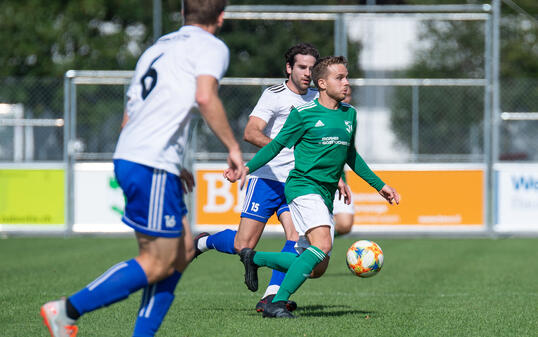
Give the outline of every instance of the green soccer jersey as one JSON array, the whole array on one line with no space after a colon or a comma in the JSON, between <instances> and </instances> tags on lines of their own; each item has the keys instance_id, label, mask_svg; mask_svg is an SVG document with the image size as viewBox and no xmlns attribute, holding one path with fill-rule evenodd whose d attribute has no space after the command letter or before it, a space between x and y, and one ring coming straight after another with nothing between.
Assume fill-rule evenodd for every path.
<instances>
[{"instance_id":1,"label":"green soccer jersey","mask_svg":"<svg viewBox=\"0 0 538 337\"><path fill-rule=\"evenodd\" d=\"M340 103L337 109L333 110L320 105L317 99L293 109L290 113L283 127L273 141L259 151L253 159L247 164L251 173L275 156L283 147L294 148L295 166L289 175L285 185L285 193L288 203L297 197L308 194L320 194L328 208L332 213L334 195L345 164L346 163L360 176L379 191L385 185L368 167L357 152L354 145L356 129L356 111L352 106L345 103Z\"/></svg>"}]
</instances>

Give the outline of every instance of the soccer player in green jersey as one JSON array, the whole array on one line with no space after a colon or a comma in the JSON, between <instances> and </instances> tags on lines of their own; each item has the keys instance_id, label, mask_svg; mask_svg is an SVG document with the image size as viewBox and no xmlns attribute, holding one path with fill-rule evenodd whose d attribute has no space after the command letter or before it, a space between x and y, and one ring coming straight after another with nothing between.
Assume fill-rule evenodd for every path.
<instances>
[{"instance_id":1,"label":"soccer player in green jersey","mask_svg":"<svg viewBox=\"0 0 538 337\"><path fill-rule=\"evenodd\" d=\"M327 261L332 248L334 229L332 213L334 196L344 165L348 164L352 170L379 192L390 203L399 203L401 197L393 188L385 184L367 165L355 149L356 119L356 111L352 106L342 102L349 86L346 58L330 56L318 60L312 71L313 81L319 91L319 98L293 109L280 132L271 142L262 148L246 166L247 173L252 173L276 156L285 147L294 148L295 166L290 173L285 185L285 193L291 212L293 222L299 235L298 247L303 251L299 256L285 252L257 252L249 248L240 250L240 256L245 268L245 282L250 291L256 291L258 287L257 269L262 266L287 272L278 292L271 303L267 304L262 316L272 317L295 318L286 308L286 301L304 282L309 276L318 277L324 273L328 264L321 261ZM226 169L223 175L231 181L236 181L232 169Z\"/></svg>"},{"instance_id":2,"label":"soccer player in green jersey","mask_svg":"<svg viewBox=\"0 0 538 337\"><path fill-rule=\"evenodd\" d=\"M353 226L354 220L354 212L355 214L353 195L350 189L349 192L349 198L342 198L342 194L340 192L336 193L333 204L334 226L335 237L347 234L351 232ZM345 98L341 101L350 105L352 97L352 91L351 86L349 86ZM343 183L347 185L346 175L345 170L342 174L342 179ZM349 184L347 187L349 188Z\"/></svg>"}]
</instances>

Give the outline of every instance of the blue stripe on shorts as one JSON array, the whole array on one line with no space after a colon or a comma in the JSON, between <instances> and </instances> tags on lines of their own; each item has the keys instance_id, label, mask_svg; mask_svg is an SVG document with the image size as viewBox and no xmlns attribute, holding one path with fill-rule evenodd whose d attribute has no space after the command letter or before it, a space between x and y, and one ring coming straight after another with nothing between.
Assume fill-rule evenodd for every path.
<instances>
[{"instance_id":1,"label":"blue stripe on shorts","mask_svg":"<svg viewBox=\"0 0 538 337\"><path fill-rule=\"evenodd\" d=\"M289 210L284 193L284 188L285 184L281 182L257 177L251 177L248 182L241 217L253 219L261 222L266 223L271 216L276 212L278 217L282 213Z\"/></svg>"},{"instance_id":2,"label":"blue stripe on shorts","mask_svg":"<svg viewBox=\"0 0 538 337\"><path fill-rule=\"evenodd\" d=\"M183 229L182 218L187 212L186 206L183 200L183 194L182 185L179 177L164 170L158 169L144 165L124 160L114 160L114 169L116 178L126 197L126 203L124 215L121 220L136 231L147 235L159 237L180 237Z\"/></svg>"}]
</instances>

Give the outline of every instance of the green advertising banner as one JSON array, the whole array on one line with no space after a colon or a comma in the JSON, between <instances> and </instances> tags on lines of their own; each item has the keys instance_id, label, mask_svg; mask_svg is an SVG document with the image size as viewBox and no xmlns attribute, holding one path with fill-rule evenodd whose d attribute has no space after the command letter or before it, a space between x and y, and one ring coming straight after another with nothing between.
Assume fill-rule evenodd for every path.
<instances>
[{"instance_id":1,"label":"green advertising banner","mask_svg":"<svg viewBox=\"0 0 538 337\"><path fill-rule=\"evenodd\" d=\"M0 224L10 225L14 224L33 225L64 225L64 171L61 169L0 169Z\"/></svg>"}]
</instances>

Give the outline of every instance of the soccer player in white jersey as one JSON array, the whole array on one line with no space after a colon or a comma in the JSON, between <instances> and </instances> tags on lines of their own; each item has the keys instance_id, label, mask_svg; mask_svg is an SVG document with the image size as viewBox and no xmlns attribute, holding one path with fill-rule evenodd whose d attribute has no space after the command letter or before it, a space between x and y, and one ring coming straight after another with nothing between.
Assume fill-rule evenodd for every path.
<instances>
[{"instance_id":1,"label":"soccer player in white jersey","mask_svg":"<svg viewBox=\"0 0 538 337\"><path fill-rule=\"evenodd\" d=\"M121 221L134 229L139 248L139 255L132 259L119 263L82 289L69 297L47 303L40 308L45 323L53 337L74 337L78 330L75 321L84 314L127 298L131 293L143 289L142 301L132 336L154 336L174 299L174 291L181 276L194 254L192 237L185 215L187 211L183 199L183 190L179 175L191 116L191 109L197 105L202 115L217 136L229 149L228 161L236 170L236 176L240 177L242 165L242 154L232 132L217 92L219 81L228 69L229 53L227 46L213 35L222 24L226 0L184 0L182 5L186 24L177 31L164 36L144 52L137 63L136 70L127 94L126 123L121 133L114 157L115 175L126 197L125 213Z\"/></svg>"},{"instance_id":2,"label":"soccer player in white jersey","mask_svg":"<svg viewBox=\"0 0 538 337\"><path fill-rule=\"evenodd\" d=\"M195 239L196 256L209 249L215 249L223 253L235 254L245 247L254 248L257 244L269 218L276 213L283 227L287 241L281 251L296 254L295 246L298 236L292 222L288 206L284 194L284 184L290 171L294 166L294 158L292 149L286 149L250 177L238 230L225 230L214 234L202 233ZM269 87L263 93L251 114L244 132L244 139L257 146L262 147L269 143L278 133L284 124L291 110L295 107L313 100L318 94L316 90L310 88L311 78L311 70L319 56L317 49L310 44L300 43L288 49L285 55L285 68L287 80L280 84ZM271 301L277 292L284 277L284 273L274 270L265 294L255 307L258 312L263 312L266 303ZM293 311L297 305L290 300L287 308Z\"/></svg>"}]
</instances>

